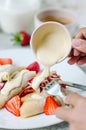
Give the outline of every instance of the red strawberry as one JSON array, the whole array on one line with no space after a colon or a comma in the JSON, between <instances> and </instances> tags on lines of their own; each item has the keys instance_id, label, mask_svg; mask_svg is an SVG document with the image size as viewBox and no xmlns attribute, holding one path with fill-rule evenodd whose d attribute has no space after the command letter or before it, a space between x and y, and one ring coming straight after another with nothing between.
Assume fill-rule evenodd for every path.
<instances>
[{"instance_id":1,"label":"red strawberry","mask_svg":"<svg viewBox=\"0 0 86 130\"><path fill-rule=\"evenodd\" d=\"M20 45L25 46L30 44L30 41L31 35L24 31L21 31L13 35L13 39L12 40Z\"/></svg>"},{"instance_id":2,"label":"red strawberry","mask_svg":"<svg viewBox=\"0 0 86 130\"><path fill-rule=\"evenodd\" d=\"M7 102L5 105L5 107L8 111L17 116L20 116L20 109L19 111L21 104L21 100L19 96L18 95L12 98L8 101Z\"/></svg>"},{"instance_id":3,"label":"red strawberry","mask_svg":"<svg viewBox=\"0 0 86 130\"><path fill-rule=\"evenodd\" d=\"M0 58L0 65L10 64L14 63L13 62L11 58Z\"/></svg>"},{"instance_id":4,"label":"red strawberry","mask_svg":"<svg viewBox=\"0 0 86 130\"><path fill-rule=\"evenodd\" d=\"M26 67L26 69L28 69L30 71L36 71L37 74L40 70L40 67L37 61L34 62Z\"/></svg>"},{"instance_id":5,"label":"red strawberry","mask_svg":"<svg viewBox=\"0 0 86 130\"><path fill-rule=\"evenodd\" d=\"M48 96L46 99L44 107L44 113L47 115L52 115L55 109L59 107L59 105L52 96Z\"/></svg>"}]
</instances>

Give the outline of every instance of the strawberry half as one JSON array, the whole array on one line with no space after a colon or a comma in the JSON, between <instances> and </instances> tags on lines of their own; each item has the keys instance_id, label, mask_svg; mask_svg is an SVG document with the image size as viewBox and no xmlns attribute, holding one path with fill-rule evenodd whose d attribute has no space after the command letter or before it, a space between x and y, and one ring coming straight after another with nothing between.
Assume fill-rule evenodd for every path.
<instances>
[{"instance_id":1,"label":"strawberry half","mask_svg":"<svg viewBox=\"0 0 86 130\"><path fill-rule=\"evenodd\" d=\"M40 67L38 62L36 61L26 67L27 70L32 71L36 71L37 74L40 70Z\"/></svg>"},{"instance_id":2,"label":"strawberry half","mask_svg":"<svg viewBox=\"0 0 86 130\"><path fill-rule=\"evenodd\" d=\"M13 60L10 58L0 58L0 65L11 64L13 63Z\"/></svg>"},{"instance_id":3,"label":"strawberry half","mask_svg":"<svg viewBox=\"0 0 86 130\"><path fill-rule=\"evenodd\" d=\"M31 35L24 31L21 31L15 34L13 34L13 39L12 40L16 43L17 43L22 46L26 46L30 44L30 41Z\"/></svg>"},{"instance_id":4,"label":"strawberry half","mask_svg":"<svg viewBox=\"0 0 86 130\"><path fill-rule=\"evenodd\" d=\"M48 96L46 99L44 107L44 113L47 115L52 115L55 109L59 107L58 101L57 103L54 98L52 96Z\"/></svg>"},{"instance_id":5,"label":"strawberry half","mask_svg":"<svg viewBox=\"0 0 86 130\"><path fill-rule=\"evenodd\" d=\"M21 104L21 100L19 96L17 96L19 95L15 96L8 101L7 102L5 105L5 108L10 112L16 116L20 116L20 109L19 111Z\"/></svg>"}]
</instances>

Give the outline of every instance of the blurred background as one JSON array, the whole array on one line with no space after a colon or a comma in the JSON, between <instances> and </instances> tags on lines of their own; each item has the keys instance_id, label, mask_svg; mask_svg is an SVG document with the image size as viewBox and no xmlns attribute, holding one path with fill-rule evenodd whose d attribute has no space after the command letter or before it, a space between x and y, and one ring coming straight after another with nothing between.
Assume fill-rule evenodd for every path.
<instances>
[{"instance_id":1,"label":"blurred background","mask_svg":"<svg viewBox=\"0 0 86 130\"><path fill-rule=\"evenodd\" d=\"M86 6L86 1L84 0L42 0L42 6L43 8L51 6L50 7L54 6L52 7L58 7L56 8L60 7L71 10L72 11L78 16L77 19L77 23L81 26L79 27L86 26L86 21L85 23L86 19L86 8L85 4Z\"/></svg>"},{"instance_id":2,"label":"blurred background","mask_svg":"<svg viewBox=\"0 0 86 130\"><path fill-rule=\"evenodd\" d=\"M80 27L86 26L86 9L85 4L86 6L86 1L84 0L0 0L0 23L1 29L2 31L7 33L14 32L16 31L14 30L20 30L21 28L21 27L26 29L27 31L31 33L33 31L34 27L34 16L39 9L42 9L50 7L64 8L72 11L77 15L77 23L79 26Z\"/></svg>"}]
</instances>

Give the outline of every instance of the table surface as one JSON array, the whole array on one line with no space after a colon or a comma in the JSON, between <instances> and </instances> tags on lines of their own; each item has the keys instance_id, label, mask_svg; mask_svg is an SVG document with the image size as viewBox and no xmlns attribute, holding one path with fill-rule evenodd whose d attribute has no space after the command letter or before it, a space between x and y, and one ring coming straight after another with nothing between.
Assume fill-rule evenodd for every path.
<instances>
[{"instance_id":1,"label":"table surface","mask_svg":"<svg viewBox=\"0 0 86 130\"><path fill-rule=\"evenodd\" d=\"M21 46L15 45L13 46L12 42L11 41L11 35L7 34L3 32L0 32L0 50L10 49L8 48L12 49L19 48L23 48ZM66 122L61 122L61 123L51 126L48 127L35 129L36 130L68 130L68 123ZM83 12L84 12L83 15L80 16L79 21L79 26L81 27L86 25L86 23L83 22L86 21L85 10L84 11L82 10L78 11L82 13ZM81 69L84 69L82 70L86 72L86 66L81 66ZM4 130L5 129L0 129L0 130Z\"/></svg>"}]
</instances>

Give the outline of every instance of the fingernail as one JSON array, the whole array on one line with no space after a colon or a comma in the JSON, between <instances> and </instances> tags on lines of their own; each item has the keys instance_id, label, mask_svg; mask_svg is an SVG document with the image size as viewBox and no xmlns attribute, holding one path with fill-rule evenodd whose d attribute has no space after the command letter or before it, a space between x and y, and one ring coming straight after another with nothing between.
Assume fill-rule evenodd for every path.
<instances>
[{"instance_id":1,"label":"fingernail","mask_svg":"<svg viewBox=\"0 0 86 130\"><path fill-rule=\"evenodd\" d=\"M81 45L80 40L78 38L77 40L73 40L73 45L77 46L77 47Z\"/></svg>"}]
</instances>

